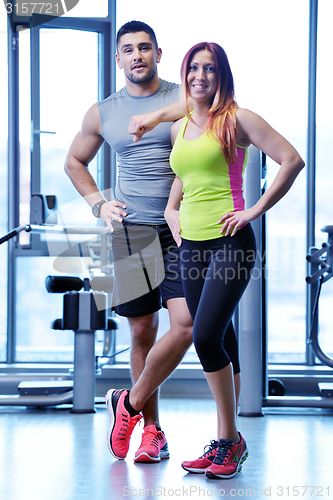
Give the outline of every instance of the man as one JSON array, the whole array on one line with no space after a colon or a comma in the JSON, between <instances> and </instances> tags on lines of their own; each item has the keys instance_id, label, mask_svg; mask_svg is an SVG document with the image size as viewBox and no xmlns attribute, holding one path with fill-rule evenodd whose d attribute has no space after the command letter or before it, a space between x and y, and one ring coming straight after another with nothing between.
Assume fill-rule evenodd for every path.
<instances>
[{"instance_id":1,"label":"man","mask_svg":"<svg viewBox=\"0 0 333 500\"><path fill-rule=\"evenodd\" d=\"M155 462L169 457L166 438L160 427L158 412L158 387L178 365L192 341L192 321L184 299L179 271L175 280L175 267L180 265L175 259L176 246L163 215L174 175L170 168L168 160L171 148L170 137L170 123L161 123L136 146L127 130L132 116L157 110L179 100L177 85L159 79L157 69L162 53L152 29L144 23L133 21L124 25L118 32L116 61L119 68L124 70L126 84L123 89L91 107L84 118L81 130L74 139L66 159L65 170L76 188L92 208L94 215L103 219L113 233L113 244L119 250L117 235L125 228L126 235L145 228L152 228L159 236L165 267L165 278L159 287L130 302L118 305L115 309L118 314L128 318L131 334L131 372L134 385L130 393L125 390L109 390L105 398L111 421L108 436L108 445L111 453L115 458L122 459L127 455L131 433L143 414L144 426L141 445L135 455L135 462ZM114 200L106 201L98 188L87 167L102 145L105 139L117 153L119 175ZM170 330L155 344L158 327L158 312L162 302L168 309L170 320ZM117 289L122 287L122 283L117 283Z\"/></svg>"}]
</instances>

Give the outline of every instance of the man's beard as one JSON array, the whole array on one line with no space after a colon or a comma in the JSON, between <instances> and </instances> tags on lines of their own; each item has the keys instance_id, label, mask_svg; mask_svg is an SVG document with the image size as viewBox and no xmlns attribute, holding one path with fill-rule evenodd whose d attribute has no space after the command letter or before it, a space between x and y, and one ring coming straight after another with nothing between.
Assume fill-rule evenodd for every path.
<instances>
[{"instance_id":1,"label":"man's beard","mask_svg":"<svg viewBox=\"0 0 333 500\"><path fill-rule=\"evenodd\" d=\"M135 75L131 73L130 74L126 74L126 78L131 82L136 84L140 84L147 83L152 80L156 72L156 67L154 68L144 75Z\"/></svg>"}]
</instances>

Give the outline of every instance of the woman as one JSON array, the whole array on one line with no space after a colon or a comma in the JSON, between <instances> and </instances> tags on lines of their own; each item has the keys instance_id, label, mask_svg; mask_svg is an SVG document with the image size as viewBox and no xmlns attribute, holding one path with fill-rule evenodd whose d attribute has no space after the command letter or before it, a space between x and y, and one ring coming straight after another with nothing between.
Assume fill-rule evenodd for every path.
<instances>
[{"instance_id":1,"label":"woman","mask_svg":"<svg viewBox=\"0 0 333 500\"><path fill-rule=\"evenodd\" d=\"M170 158L170 164L176 175L165 212L165 216L177 244L180 248L184 292L194 324L193 331L194 344L218 410L218 421L217 440L211 442L208 451L197 460L183 463L183 469L192 472L204 472L208 478L231 478L237 474L248 454L246 443L236 427L236 403L233 367L224 345L224 339L235 310L250 278L255 248L255 240L250 222L259 217L274 205L287 193L304 164L296 150L260 117L251 111L239 108L235 102L233 78L227 57L223 49L217 44L204 42L196 45L189 50L184 59L181 67L182 95L185 117L174 123L171 129L173 148ZM242 189L244 172L250 143L255 145L281 166L272 185L254 206L245 210ZM189 100L194 111L189 112Z\"/></svg>"}]
</instances>

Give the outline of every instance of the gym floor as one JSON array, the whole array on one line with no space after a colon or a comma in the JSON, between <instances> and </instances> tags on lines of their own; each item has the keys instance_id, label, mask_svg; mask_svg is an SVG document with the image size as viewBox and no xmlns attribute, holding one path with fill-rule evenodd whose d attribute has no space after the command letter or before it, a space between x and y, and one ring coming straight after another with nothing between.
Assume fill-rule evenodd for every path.
<instances>
[{"instance_id":1,"label":"gym floor","mask_svg":"<svg viewBox=\"0 0 333 500\"><path fill-rule=\"evenodd\" d=\"M209 480L203 475L189 474L180 467L181 461L197 458L212 438L216 438L215 429L215 403L209 399L160 399L160 420L169 442L170 459L156 464L133 464L134 454L140 443L142 426L135 428L128 457L120 462L111 457L106 444L106 435L109 419L105 405L101 403L96 404L96 414L71 414L69 406L43 410L14 407L0 407L0 498L6 500L22 500L30 498L37 500L117 500L127 498L189 498L193 500L210 497L257 498L296 498L309 499L333 497L332 439L333 433L333 409L264 409L265 416L253 418L239 417L238 426L248 444L249 456L243 466L243 471L231 480Z\"/></svg>"}]
</instances>

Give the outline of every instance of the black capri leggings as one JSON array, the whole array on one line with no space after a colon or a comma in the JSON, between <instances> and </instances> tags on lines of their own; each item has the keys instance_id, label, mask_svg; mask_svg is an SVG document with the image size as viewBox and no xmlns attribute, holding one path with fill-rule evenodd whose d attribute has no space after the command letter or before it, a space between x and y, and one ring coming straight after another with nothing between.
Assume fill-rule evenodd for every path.
<instances>
[{"instance_id":1,"label":"black capri leggings","mask_svg":"<svg viewBox=\"0 0 333 500\"><path fill-rule=\"evenodd\" d=\"M212 372L220 370L233 361L227 353L234 342L231 335L235 335L232 325L231 319L250 278L256 255L256 246L254 234L251 225L248 224L237 232L233 237L228 236L206 241L192 241L184 239L180 249L181 267L184 293L194 323L193 328L193 341L198 355L205 372Z\"/></svg>"}]
</instances>

